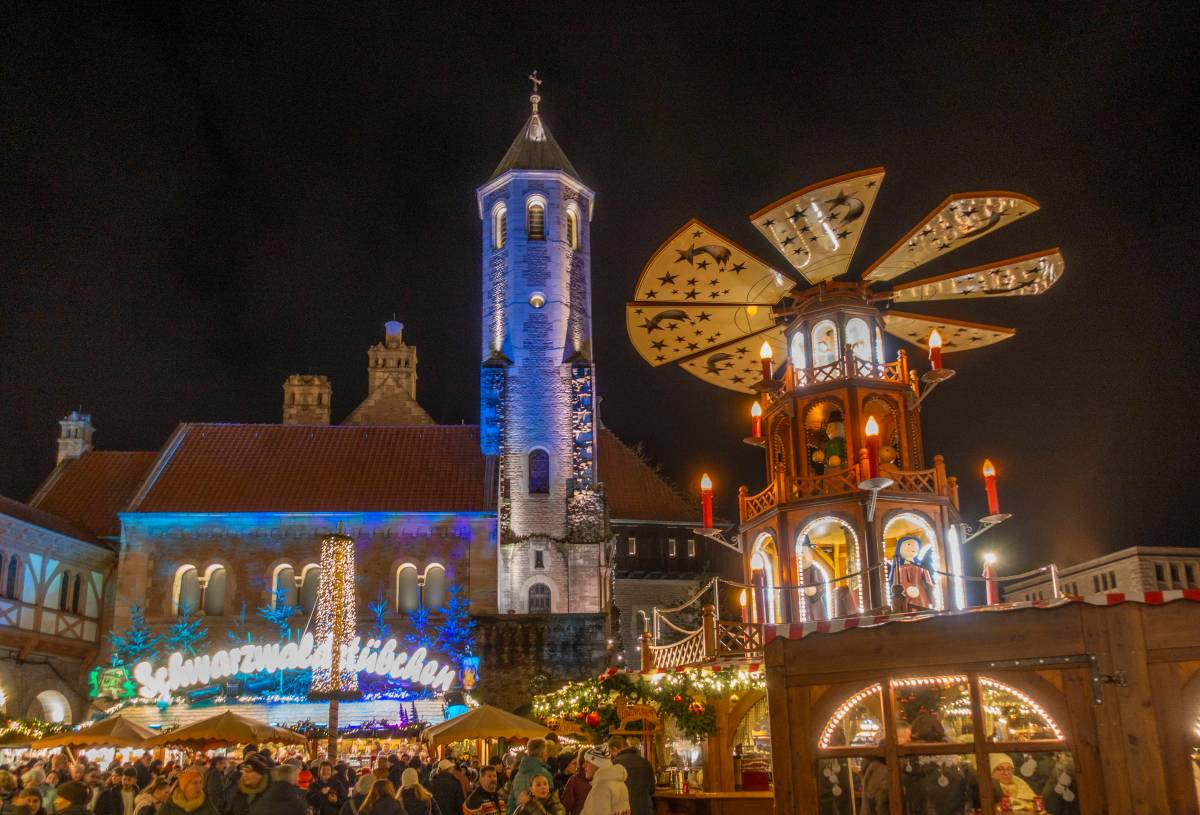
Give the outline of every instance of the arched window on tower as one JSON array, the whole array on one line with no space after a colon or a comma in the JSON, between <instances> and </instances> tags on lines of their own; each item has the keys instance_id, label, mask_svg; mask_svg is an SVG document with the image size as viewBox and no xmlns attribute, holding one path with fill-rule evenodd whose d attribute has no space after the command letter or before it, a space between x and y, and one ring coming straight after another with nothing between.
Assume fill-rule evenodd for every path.
<instances>
[{"instance_id":1,"label":"arched window on tower","mask_svg":"<svg viewBox=\"0 0 1200 815\"><path fill-rule=\"evenodd\" d=\"M819 322L812 328L812 347L813 367L822 367L836 362L840 355L838 333L834 321L826 319Z\"/></svg>"},{"instance_id":2,"label":"arched window on tower","mask_svg":"<svg viewBox=\"0 0 1200 815\"><path fill-rule=\"evenodd\" d=\"M506 244L507 230L507 208L505 204L501 202L494 205L492 212L492 244L493 248L498 250L503 248Z\"/></svg>"},{"instance_id":3,"label":"arched window on tower","mask_svg":"<svg viewBox=\"0 0 1200 815\"><path fill-rule=\"evenodd\" d=\"M538 448L531 451L528 457L528 471L529 494L549 494L549 457L547 451Z\"/></svg>"},{"instance_id":4,"label":"arched window on tower","mask_svg":"<svg viewBox=\"0 0 1200 815\"><path fill-rule=\"evenodd\" d=\"M569 247L574 250L578 250L580 246L579 211L573 203L566 208L566 225L567 239Z\"/></svg>"},{"instance_id":5,"label":"arched window on tower","mask_svg":"<svg viewBox=\"0 0 1200 815\"><path fill-rule=\"evenodd\" d=\"M856 317L847 321L845 329L846 333L846 344L850 346L853 354L858 359L870 361L872 357L870 329L864 319Z\"/></svg>"},{"instance_id":6,"label":"arched window on tower","mask_svg":"<svg viewBox=\"0 0 1200 815\"><path fill-rule=\"evenodd\" d=\"M222 566L213 564L207 568L207 578L204 590L203 610L205 615L212 616L219 616L224 614L226 583L226 569Z\"/></svg>"},{"instance_id":7,"label":"arched window on tower","mask_svg":"<svg viewBox=\"0 0 1200 815\"><path fill-rule=\"evenodd\" d=\"M526 223L527 239L533 241L545 241L545 217L546 205L545 200L537 196L529 198L526 209Z\"/></svg>"},{"instance_id":8,"label":"arched window on tower","mask_svg":"<svg viewBox=\"0 0 1200 815\"><path fill-rule=\"evenodd\" d=\"M528 612L532 614L547 614L551 612L552 604L552 593L550 587L543 583L535 583L529 588L528 595Z\"/></svg>"}]
</instances>

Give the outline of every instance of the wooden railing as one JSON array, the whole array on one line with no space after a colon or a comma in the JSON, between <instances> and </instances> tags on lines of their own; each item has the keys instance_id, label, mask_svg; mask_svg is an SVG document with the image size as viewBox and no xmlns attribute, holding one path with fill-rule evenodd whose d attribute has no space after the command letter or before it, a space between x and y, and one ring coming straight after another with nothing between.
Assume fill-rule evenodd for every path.
<instances>
[{"instance_id":1,"label":"wooden railing","mask_svg":"<svg viewBox=\"0 0 1200 815\"><path fill-rule=\"evenodd\" d=\"M646 670L647 664L666 669L704 662L706 657L705 630L700 630L670 645L657 646L649 644L649 633L643 633L642 654L642 669Z\"/></svg>"},{"instance_id":2,"label":"wooden railing","mask_svg":"<svg viewBox=\"0 0 1200 815\"><path fill-rule=\"evenodd\" d=\"M701 629L673 644L661 646L652 645L650 632L641 633L641 670L657 669L670 669L706 663L718 657L743 656L751 657L761 654L763 649L763 625L755 623L749 623L718 621L714 604L705 604L702 609L703 617Z\"/></svg>"},{"instance_id":3,"label":"wooden railing","mask_svg":"<svg viewBox=\"0 0 1200 815\"><path fill-rule=\"evenodd\" d=\"M909 378L906 354L904 350L899 351L896 361L888 363L878 363L873 360L858 358L848 346L838 359L825 365L805 368L795 368L789 364L788 369L787 382L789 389L801 388L853 378L871 379L906 384Z\"/></svg>"},{"instance_id":4,"label":"wooden railing","mask_svg":"<svg viewBox=\"0 0 1200 815\"><path fill-rule=\"evenodd\" d=\"M794 478L792 486L792 494L795 499L801 499L849 493L857 490L860 479L857 467L847 467L843 469L814 476Z\"/></svg>"},{"instance_id":5,"label":"wooden railing","mask_svg":"<svg viewBox=\"0 0 1200 815\"><path fill-rule=\"evenodd\" d=\"M779 504L779 491L777 487L777 482L772 482L762 491L754 495L748 495L744 486L739 488L739 508L740 518L744 520L759 516Z\"/></svg>"}]
</instances>

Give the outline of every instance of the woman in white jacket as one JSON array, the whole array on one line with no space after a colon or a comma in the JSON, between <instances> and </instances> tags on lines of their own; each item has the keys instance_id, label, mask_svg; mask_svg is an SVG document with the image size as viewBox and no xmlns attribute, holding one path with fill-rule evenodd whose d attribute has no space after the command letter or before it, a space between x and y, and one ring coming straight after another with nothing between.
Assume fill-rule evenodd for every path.
<instances>
[{"instance_id":1,"label":"woman in white jacket","mask_svg":"<svg viewBox=\"0 0 1200 815\"><path fill-rule=\"evenodd\" d=\"M627 774L625 768L619 765L614 765L607 749L603 744L589 749L584 754L585 772L591 783L591 787L582 809L580 815L629 815L631 809L629 796L625 781Z\"/></svg>"}]
</instances>

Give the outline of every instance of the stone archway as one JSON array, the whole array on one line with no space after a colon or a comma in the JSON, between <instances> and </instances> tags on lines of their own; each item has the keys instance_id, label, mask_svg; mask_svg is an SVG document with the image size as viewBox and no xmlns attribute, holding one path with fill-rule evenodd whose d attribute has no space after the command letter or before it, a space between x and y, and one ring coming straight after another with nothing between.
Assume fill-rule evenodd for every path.
<instances>
[{"instance_id":1,"label":"stone archway","mask_svg":"<svg viewBox=\"0 0 1200 815\"><path fill-rule=\"evenodd\" d=\"M46 690L39 692L31 703L25 718L42 720L47 722L72 724L72 710L70 702L65 695L56 690Z\"/></svg>"}]
</instances>

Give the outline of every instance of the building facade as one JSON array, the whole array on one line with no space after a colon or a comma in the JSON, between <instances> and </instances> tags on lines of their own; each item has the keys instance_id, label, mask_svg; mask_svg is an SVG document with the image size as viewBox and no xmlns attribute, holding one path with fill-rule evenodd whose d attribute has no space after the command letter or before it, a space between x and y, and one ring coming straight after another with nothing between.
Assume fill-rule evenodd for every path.
<instances>
[{"instance_id":1,"label":"building facade","mask_svg":"<svg viewBox=\"0 0 1200 815\"><path fill-rule=\"evenodd\" d=\"M1061 594L1076 596L1116 592L1128 594L1200 588L1200 550L1181 547L1154 547L1134 546L1058 569L1058 589ZM1003 585L1003 593L1006 601L1046 600L1055 597L1054 581L1049 575L1039 576Z\"/></svg>"}]
</instances>

